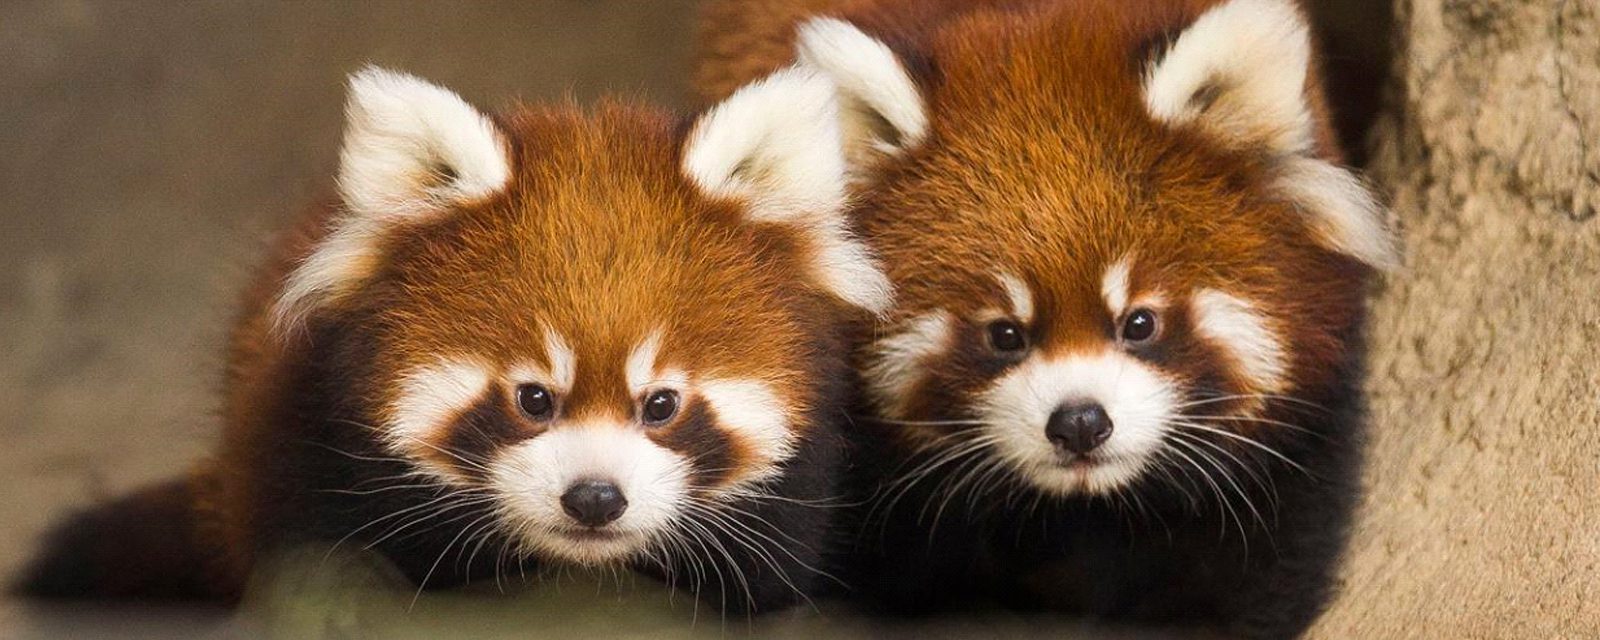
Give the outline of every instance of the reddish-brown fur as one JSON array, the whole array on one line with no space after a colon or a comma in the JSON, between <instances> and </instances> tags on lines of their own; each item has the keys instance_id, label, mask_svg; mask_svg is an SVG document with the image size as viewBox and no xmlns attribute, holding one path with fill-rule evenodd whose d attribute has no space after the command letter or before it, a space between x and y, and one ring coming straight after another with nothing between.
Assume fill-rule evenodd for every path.
<instances>
[{"instance_id":1,"label":"reddish-brown fur","mask_svg":"<svg viewBox=\"0 0 1600 640\"><path fill-rule=\"evenodd\" d=\"M1268 316L1296 319L1278 330L1294 333L1292 376L1308 387L1326 385L1346 347L1338 336L1361 318L1363 287L1348 285L1367 269L1320 246L1295 206L1270 192L1271 160L1253 149L1231 150L1195 131L1176 130L1147 116L1140 82L1153 50L1217 1L1014 0L989 2L841 1L807 15L777 10L768 21L753 5L713 2L707 7L698 86L709 100L722 95L746 73L758 73L790 63L792 31L799 20L820 14L845 18L894 47L923 89L930 119L929 142L900 158L886 159L859 200L858 219L898 289L895 318L941 307L967 318L983 307L1005 308L1004 293L993 280L997 268L1016 273L1034 287L1041 314L1055 319L1039 348L1063 351L1084 338L1100 340L1110 325L1098 290L1105 267L1130 252L1143 262L1133 272L1132 293L1220 288L1269 306ZM1318 117L1318 153L1327 160L1339 158L1326 117ZM1306 88L1315 112L1321 113L1320 89L1313 73ZM756 41L748 56L730 56L729 50ZM736 13L745 33L721 28Z\"/></svg>"},{"instance_id":2,"label":"reddish-brown fur","mask_svg":"<svg viewBox=\"0 0 1600 640\"><path fill-rule=\"evenodd\" d=\"M314 206L282 237L245 296L229 348L222 444L179 493L193 512L192 530L163 543L206 569L205 589L189 588L189 596L237 598L264 551L310 539L330 542L364 522L325 508L326 491L372 487L343 470L362 457L393 455L377 445L379 425L342 419L341 415L380 423L403 372L452 356L467 356L493 370L544 360L544 330L557 331L577 354L577 377L561 405L563 419L576 424L591 419L631 420L639 400L621 375L631 350L658 330L663 337L656 361L712 378L762 380L789 408L788 428L803 442L824 416L818 400L833 402L833 380L843 373L839 329L855 313L813 281L809 241L804 228L748 221L743 203L707 197L679 169L688 123L659 109L607 101L587 113L574 107L518 107L496 121L510 147L512 178L501 192L385 229L378 261L365 266L359 288L313 311L305 325L287 333L274 326L272 312L286 278L327 236L331 223L346 212L334 201ZM690 458L703 454L693 478L696 492L716 490L761 459L737 434L691 418L707 409L686 398L685 418L650 431L647 437ZM513 440L535 436L544 426L522 416L504 393L493 391L516 434L490 434ZM458 464L449 429L441 428L417 454L446 466ZM64 585L61 595L101 593L99 584ZM767 603L804 596L779 583ZM393 557L410 572L434 559ZM795 533L811 526L767 514ZM90 558L79 581L101 580ZM61 548L49 553L81 557L82 548Z\"/></svg>"},{"instance_id":3,"label":"reddish-brown fur","mask_svg":"<svg viewBox=\"0 0 1600 640\"><path fill-rule=\"evenodd\" d=\"M508 366L528 357L530 345L542 345L544 325L566 335L584 364L562 411L575 419L628 414L635 400L617 375L630 349L656 328L669 329L659 359L710 375L784 381L778 392L801 414L815 390L797 364L808 361L816 327L838 318L841 311L803 280L806 247L792 228L744 222L741 207L703 197L678 170L682 127L665 112L609 102L588 115L571 108L521 109L500 121L513 145L515 174L508 192L392 234L384 250L392 258L377 270L377 282L338 306L362 311L380 345L380 374L370 381L368 402L387 402L394 375L444 354L464 353L496 359L492 364ZM209 467L218 479L203 495L229 543L230 565L240 574L250 565L263 499L255 471L292 436L296 423L283 413L283 368L316 355L310 342L297 340L282 348L266 315L285 272L308 252L333 207L319 207L289 236L247 299L244 316L233 336L224 445ZM576 244L523 241L546 236L572 239ZM651 434L662 442L673 438L671 429Z\"/></svg>"},{"instance_id":4,"label":"reddish-brown fur","mask_svg":"<svg viewBox=\"0 0 1600 640\"><path fill-rule=\"evenodd\" d=\"M931 500L977 509L950 518L935 541L927 522L909 517L881 554L866 560L864 583L877 583L910 608L936 607L940 596L962 593L1067 611L1168 621L1193 617L1230 623L1237 634L1274 636L1307 624L1328 588L1330 558L1340 549L1360 437L1360 338L1371 267L1326 246L1306 214L1275 188L1277 152L1210 137L1211 132L1157 121L1144 102L1144 72L1179 33L1219 0L840 0L828 3L711 1L704 15L698 89L713 100L747 77L792 63L795 26L808 17L840 17L890 47L911 75L924 100L929 124L924 142L867 166L856 216L898 290L889 327L933 309L950 311L954 348L920 365L920 379L881 430L891 460L915 456L919 446L972 424L972 404L1006 366L983 349L984 311L1010 307L996 273L1014 274L1031 288L1037 321L1028 328L1031 358L1100 351L1115 343L1119 319L1109 316L1100 289L1108 266L1131 257L1131 297L1160 293L1163 338L1157 352L1138 355L1198 397L1260 394L1225 350L1191 332L1190 296L1202 288L1218 289L1256 304L1289 357L1280 403L1245 398L1206 405L1233 432L1285 451L1313 470L1314 482L1285 466L1270 471L1285 512L1263 537L1277 536L1281 557L1269 557L1272 541L1218 543L1215 523L1159 499L1152 503L1161 526L1101 510L1106 505L1044 497L1044 510L1021 511L1031 498L989 494L973 498L932 495ZM1314 157L1339 161L1313 60L1304 95L1314 122ZM1241 441L1217 437L1215 449L1248 461L1255 451ZM1212 572L1208 563L1236 565L1240 573ZM984 513L985 501L1005 505Z\"/></svg>"}]
</instances>

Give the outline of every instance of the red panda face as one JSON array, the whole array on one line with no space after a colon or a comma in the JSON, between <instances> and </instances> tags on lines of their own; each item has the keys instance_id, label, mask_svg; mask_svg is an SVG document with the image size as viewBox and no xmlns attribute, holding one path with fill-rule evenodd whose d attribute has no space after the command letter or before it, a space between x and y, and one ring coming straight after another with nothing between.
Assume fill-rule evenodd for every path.
<instances>
[{"instance_id":1,"label":"red panda face","mask_svg":"<svg viewBox=\"0 0 1600 640\"><path fill-rule=\"evenodd\" d=\"M840 87L859 87L851 103L858 173L869 182L859 209L865 231L883 258L898 295L887 328L859 354L879 416L909 446L942 449L944 462L986 477L1010 475L1052 495L1109 494L1175 465L1209 470L1243 451L1260 452L1295 426L1283 409L1327 386L1341 366L1362 316L1362 296L1370 268L1393 260L1379 210L1358 180L1318 154L1314 88L1307 88L1308 46L1305 25L1292 4L1275 0L1232 0L1197 15L1180 15L1181 6L1143 13L1109 3L1074 3L1059 16L980 14L943 28L917 56L928 71L914 79L887 47L842 21L820 20L801 28L800 59L842 77ZM1168 46L1153 55L1146 52L1152 40Z\"/></svg>"},{"instance_id":2,"label":"red panda face","mask_svg":"<svg viewBox=\"0 0 1600 640\"><path fill-rule=\"evenodd\" d=\"M385 370L392 372L383 413L390 445L447 481L485 488L504 499L503 511L524 528L523 537L546 554L583 561L600 560L638 548L691 504L755 487L774 474L804 436L804 410L815 401L806 380L821 364L813 350L827 341L840 313L805 285L795 257L782 252L786 231L743 224L737 213L677 187L657 194L599 180L585 185L579 169L594 170L605 161L557 167L558 149L545 149L541 168L549 173L549 188L512 189L510 201L463 213L427 233L426 246L400 250L389 277L370 286L381 301L371 315ZM557 140L558 144L599 145L597 140Z\"/></svg>"},{"instance_id":3,"label":"red panda face","mask_svg":"<svg viewBox=\"0 0 1600 640\"><path fill-rule=\"evenodd\" d=\"M982 268L924 275L902 291L903 319L863 354L871 390L887 423L898 426L912 446L955 439L980 444L1020 476L1041 489L1060 494L1107 493L1128 485L1162 464L1181 464L1183 456L1219 456L1196 435L1234 449L1271 436L1273 417L1262 413L1273 399L1300 394L1323 383L1339 363L1338 345L1359 315L1360 289L1342 278L1358 277L1359 269L1343 269L1333 259L1311 278L1296 268L1280 269L1277 260L1328 260L1314 251L1263 256L1254 268L1230 269L1229 260L1190 262L1206 248L1165 245L1159 238L1133 235L1100 250L1088 242L1065 251L1072 259L1043 259L1056 245L1007 248L1022 260L981 262ZM1221 243L1197 229L1178 229L1172 236L1192 235L1198 244ZM1030 256L1042 259L1045 270L1029 263Z\"/></svg>"},{"instance_id":4,"label":"red panda face","mask_svg":"<svg viewBox=\"0 0 1600 640\"><path fill-rule=\"evenodd\" d=\"M836 373L844 360L835 345L852 306L878 311L888 302L885 278L840 222L842 172L830 85L811 74L783 72L731 98L684 129L659 112L610 104L587 116L571 109L521 110L493 123L449 93L405 76L370 70L355 77L341 181L347 212L289 279L276 314L289 340L298 323L338 323L372 354L363 381L350 394L384 448L408 461L418 475L493 505L493 526L541 559L591 564L632 559L669 545L696 518L733 497L756 495L806 440L810 409L817 404L815 378ZM786 112L768 108L774 91L789 96Z\"/></svg>"}]
</instances>

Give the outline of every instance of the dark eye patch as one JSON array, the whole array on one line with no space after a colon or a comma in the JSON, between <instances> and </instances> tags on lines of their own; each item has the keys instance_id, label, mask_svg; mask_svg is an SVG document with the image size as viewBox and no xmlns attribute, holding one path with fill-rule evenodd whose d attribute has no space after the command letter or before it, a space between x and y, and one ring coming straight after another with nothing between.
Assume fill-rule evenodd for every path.
<instances>
[{"instance_id":1,"label":"dark eye patch","mask_svg":"<svg viewBox=\"0 0 1600 640\"><path fill-rule=\"evenodd\" d=\"M437 450L425 447L429 454L450 465L469 477L483 477L483 468L497 450L528 438L531 434L525 427L526 423L507 413L504 407L508 404L505 391L496 386L479 401L458 415L445 431L445 436L436 446Z\"/></svg>"},{"instance_id":2,"label":"dark eye patch","mask_svg":"<svg viewBox=\"0 0 1600 640\"><path fill-rule=\"evenodd\" d=\"M924 375L906 391L905 404L907 417L918 420L969 420L975 416L970 407L977 394L996 378L1020 362L1026 351L1000 352L990 342L989 325L958 319L953 321L951 328L954 335L971 337L953 340L948 350L922 362L920 367Z\"/></svg>"},{"instance_id":3,"label":"dark eye patch","mask_svg":"<svg viewBox=\"0 0 1600 640\"><path fill-rule=\"evenodd\" d=\"M658 431L652 432L652 437L660 444L692 461L691 482L700 487L714 486L730 476L737 461L727 434L716 425L715 419L705 402L692 402L682 409L683 413L673 424Z\"/></svg>"}]
</instances>

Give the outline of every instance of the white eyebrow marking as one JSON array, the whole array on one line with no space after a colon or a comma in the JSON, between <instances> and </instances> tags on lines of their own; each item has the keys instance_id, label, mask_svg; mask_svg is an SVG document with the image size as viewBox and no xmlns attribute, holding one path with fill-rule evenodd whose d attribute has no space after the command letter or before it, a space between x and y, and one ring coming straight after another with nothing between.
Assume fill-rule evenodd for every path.
<instances>
[{"instance_id":1,"label":"white eyebrow marking","mask_svg":"<svg viewBox=\"0 0 1600 640\"><path fill-rule=\"evenodd\" d=\"M1193 304L1197 331L1213 340L1234 356L1247 376L1262 390L1271 392L1280 391L1286 372L1286 355L1278 338L1268 325L1268 319L1255 308L1249 301L1215 289L1202 289L1193 296Z\"/></svg>"},{"instance_id":2,"label":"white eyebrow marking","mask_svg":"<svg viewBox=\"0 0 1600 640\"><path fill-rule=\"evenodd\" d=\"M1109 267L1103 277L1101 293L1113 318L1120 317L1127 309L1130 294L1129 287L1131 257L1124 256Z\"/></svg>"},{"instance_id":3,"label":"white eyebrow marking","mask_svg":"<svg viewBox=\"0 0 1600 640\"><path fill-rule=\"evenodd\" d=\"M531 362L524 362L511 367L507 374L509 381L516 384L535 383L546 385L557 392L569 392L575 383L576 363L576 354L559 333L545 326L543 332L547 366Z\"/></svg>"},{"instance_id":4,"label":"white eyebrow marking","mask_svg":"<svg viewBox=\"0 0 1600 640\"><path fill-rule=\"evenodd\" d=\"M651 333L633 349L626 362L625 374L630 390L639 391L656 379L656 360L659 352L661 332L657 330Z\"/></svg>"},{"instance_id":5,"label":"white eyebrow marking","mask_svg":"<svg viewBox=\"0 0 1600 640\"><path fill-rule=\"evenodd\" d=\"M550 372L551 382L562 390L571 390L575 380L576 357L573 351L560 334L546 327L544 333L546 353L550 364Z\"/></svg>"},{"instance_id":6,"label":"white eyebrow marking","mask_svg":"<svg viewBox=\"0 0 1600 640\"><path fill-rule=\"evenodd\" d=\"M1001 273L996 276L1005 289L1011 304L1011 310L1015 317L1025 323L1032 322L1034 310L1031 292L1025 282L1010 273Z\"/></svg>"}]
</instances>

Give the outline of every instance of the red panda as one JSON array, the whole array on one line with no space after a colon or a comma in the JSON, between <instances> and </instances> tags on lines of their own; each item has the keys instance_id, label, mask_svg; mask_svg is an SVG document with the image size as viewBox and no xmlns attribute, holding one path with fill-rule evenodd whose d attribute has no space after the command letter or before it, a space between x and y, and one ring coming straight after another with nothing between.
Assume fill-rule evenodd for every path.
<instances>
[{"instance_id":1,"label":"red panda","mask_svg":"<svg viewBox=\"0 0 1600 640\"><path fill-rule=\"evenodd\" d=\"M1364 419L1361 390L1365 294L1375 275L1398 260L1382 207L1334 149L1305 18L1292 0L880 0L713 2L706 10L698 82L705 96L719 96L746 75L796 61L825 73L840 87L861 232L881 258L898 294L882 328L856 351L871 401L857 438L870 443L864 491L875 496L853 575L884 605L913 612L984 601L1118 621L1218 628L1231 636L1291 637L1312 622L1327 596L1355 499Z\"/></svg>"},{"instance_id":2,"label":"red panda","mask_svg":"<svg viewBox=\"0 0 1600 640\"><path fill-rule=\"evenodd\" d=\"M514 567L626 568L660 578L727 612L766 612L798 602L825 586L833 512L817 505L833 496L844 444L838 430L848 389L847 329L890 303L888 281L842 217L845 183L834 88L817 72L787 69L752 84L690 121L649 107L609 101L586 113L574 107L521 107L490 118L445 89L399 73L370 68L352 76L335 201L316 208L287 235L249 293L231 338L222 441L215 455L190 476L90 512L65 524L22 584L24 592L54 597L238 599L251 569L286 545L314 542L376 549L424 589L455 585Z\"/></svg>"}]
</instances>

